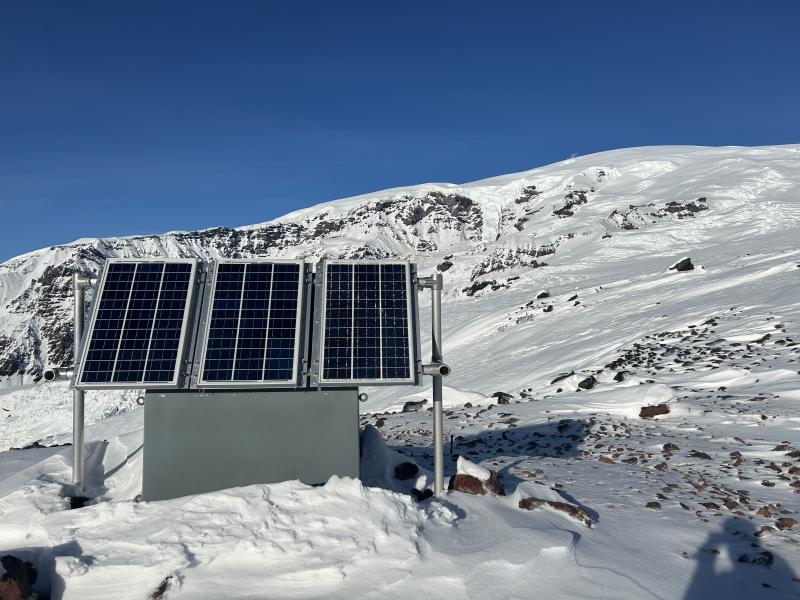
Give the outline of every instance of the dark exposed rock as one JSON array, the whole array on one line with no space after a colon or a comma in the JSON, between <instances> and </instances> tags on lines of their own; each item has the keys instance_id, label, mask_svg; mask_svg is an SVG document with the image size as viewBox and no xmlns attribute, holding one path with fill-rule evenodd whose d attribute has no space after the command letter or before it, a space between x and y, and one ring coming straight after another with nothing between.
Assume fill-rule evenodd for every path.
<instances>
[{"instance_id":1,"label":"dark exposed rock","mask_svg":"<svg viewBox=\"0 0 800 600\"><path fill-rule=\"evenodd\" d=\"M554 509L564 513L590 528L593 523L593 520L590 514L583 508L575 505L564 502L545 500L533 497L528 497L520 500L518 504L519 508L526 510L533 510L544 506L548 506Z\"/></svg>"},{"instance_id":2,"label":"dark exposed rock","mask_svg":"<svg viewBox=\"0 0 800 600\"><path fill-rule=\"evenodd\" d=\"M553 215L558 216L562 218L572 216L575 214L573 208L579 205L585 204L587 201L587 190L575 190L564 196L565 204L561 207L553 211Z\"/></svg>"},{"instance_id":3,"label":"dark exposed rock","mask_svg":"<svg viewBox=\"0 0 800 600\"><path fill-rule=\"evenodd\" d=\"M551 297L548 291L541 291L536 297L536 299L543 299Z\"/></svg>"},{"instance_id":4,"label":"dark exposed rock","mask_svg":"<svg viewBox=\"0 0 800 600\"><path fill-rule=\"evenodd\" d=\"M157 589L150 595L150 600L161 600L169 589L170 589L173 576L170 575L165 578L159 585Z\"/></svg>"},{"instance_id":5,"label":"dark exposed rock","mask_svg":"<svg viewBox=\"0 0 800 600\"><path fill-rule=\"evenodd\" d=\"M522 189L520 196L515 200L515 204L521 204L529 202L529 201L542 193L537 190L536 185L531 185L533 186L528 186Z\"/></svg>"},{"instance_id":6,"label":"dark exposed rock","mask_svg":"<svg viewBox=\"0 0 800 600\"><path fill-rule=\"evenodd\" d=\"M419 468L416 464L409 462L404 462L395 466L394 471L394 477L399 480L404 481L412 478L416 476L419 472Z\"/></svg>"},{"instance_id":7,"label":"dark exposed rock","mask_svg":"<svg viewBox=\"0 0 800 600\"><path fill-rule=\"evenodd\" d=\"M79 509L84 507L93 498L82 496L69 496L70 509Z\"/></svg>"},{"instance_id":8,"label":"dark exposed rock","mask_svg":"<svg viewBox=\"0 0 800 600\"><path fill-rule=\"evenodd\" d=\"M36 582L38 574L32 564L10 554L0 556L0 564L5 572L0 578L0 600L32 600L37 597L33 591L33 586Z\"/></svg>"},{"instance_id":9,"label":"dark exposed rock","mask_svg":"<svg viewBox=\"0 0 800 600\"><path fill-rule=\"evenodd\" d=\"M488 480L484 484L491 493L501 496L505 496L506 492L503 485L499 480L497 474L495 470L490 470L490 476Z\"/></svg>"},{"instance_id":10,"label":"dark exposed rock","mask_svg":"<svg viewBox=\"0 0 800 600\"><path fill-rule=\"evenodd\" d=\"M420 401L409 401L405 402L402 411L404 413L417 411L423 408L428 401L427 399L424 399Z\"/></svg>"},{"instance_id":11,"label":"dark exposed rock","mask_svg":"<svg viewBox=\"0 0 800 600\"><path fill-rule=\"evenodd\" d=\"M671 270L675 270L679 272L689 271L694 269L694 266L691 261L690 257L685 257L671 266L669 269Z\"/></svg>"},{"instance_id":12,"label":"dark exposed rock","mask_svg":"<svg viewBox=\"0 0 800 600\"><path fill-rule=\"evenodd\" d=\"M741 563L756 564L766 566L768 567L772 565L774 561L774 555L769 551L765 550L761 552L741 555L737 562Z\"/></svg>"},{"instance_id":13,"label":"dark exposed rock","mask_svg":"<svg viewBox=\"0 0 800 600\"><path fill-rule=\"evenodd\" d=\"M491 397L497 398L497 404L504 405L509 404L511 399L513 399L513 395L500 391L499 391L492 394Z\"/></svg>"},{"instance_id":14,"label":"dark exposed rock","mask_svg":"<svg viewBox=\"0 0 800 600\"><path fill-rule=\"evenodd\" d=\"M450 478L448 489L453 491L457 491L475 495L487 495L482 481L472 475L464 474L456 474Z\"/></svg>"},{"instance_id":15,"label":"dark exposed rock","mask_svg":"<svg viewBox=\"0 0 800 600\"><path fill-rule=\"evenodd\" d=\"M712 457L709 455L707 453L695 450L691 450L689 454L689 457L693 458L697 458L705 460L712 460Z\"/></svg>"},{"instance_id":16,"label":"dark exposed rock","mask_svg":"<svg viewBox=\"0 0 800 600\"><path fill-rule=\"evenodd\" d=\"M669 201L659 207L654 203L638 205L630 204L628 210L613 210L606 219L609 224L621 230L636 230L646 225L656 223L663 218L675 218L679 219L694 218L697 213L708 209L707 200L704 196L694 201L685 202Z\"/></svg>"},{"instance_id":17,"label":"dark exposed rock","mask_svg":"<svg viewBox=\"0 0 800 600\"><path fill-rule=\"evenodd\" d=\"M592 389L597 383L597 379L593 376L589 376L578 383L578 387L585 390Z\"/></svg>"},{"instance_id":18,"label":"dark exposed rock","mask_svg":"<svg viewBox=\"0 0 800 600\"><path fill-rule=\"evenodd\" d=\"M793 528L798 522L796 519L787 517L781 517L776 520L776 527L781 530L789 530Z\"/></svg>"},{"instance_id":19,"label":"dark exposed rock","mask_svg":"<svg viewBox=\"0 0 800 600\"><path fill-rule=\"evenodd\" d=\"M412 489L411 494L415 499L416 501L421 502L427 500L433 496L433 491L427 488L423 490Z\"/></svg>"},{"instance_id":20,"label":"dark exposed rock","mask_svg":"<svg viewBox=\"0 0 800 600\"><path fill-rule=\"evenodd\" d=\"M546 313L552 312L554 308L552 304L550 304L543 308L543 312Z\"/></svg>"},{"instance_id":21,"label":"dark exposed rock","mask_svg":"<svg viewBox=\"0 0 800 600\"><path fill-rule=\"evenodd\" d=\"M444 272L450 269L453 265L453 263L447 260L443 260L437 267L437 271Z\"/></svg>"},{"instance_id":22,"label":"dark exposed rock","mask_svg":"<svg viewBox=\"0 0 800 600\"><path fill-rule=\"evenodd\" d=\"M659 404L657 405L642 407L639 414L640 418L651 418L659 415L666 414L670 412L668 405L664 404Z\"/></svg>"},{"instance_id":23,"label":"dark exposed rock","mask_svg":"<svg viewBox=\"0 0 800 600\"><path fill-rule=\"evenodd\" d=\"M574 375L574 371L570 371L569 373L562 373L560 374L549 383L552 385L569 377L573 375Z\"/></svg>"},{"instance_id":24,"label":"dark exposed rock","mask_svg":"<svg viewBox=\"0 0 800 600\"><path fill-rule=\"evenodd\" d=\"M533 269L545 266L548 264L537 260L543 256L554 254L556 250L555 244L547 244L542 246L532 247L502 248L494 251L473 268L469 281L474 281L482 276L499 271L521 267Z\"/></svg>"},{"instance_id":25,"label":"dark exposed rock","mask_svg":"<svg viewBox=\"0 0 800 600\"><path fill-rule=\"evenodd\" d=\"M646 503L645 507L652 510L659 511L661 510L661 505L660 503L655 501L651 501L651 502Z\"/></svg>"}]
</instances>

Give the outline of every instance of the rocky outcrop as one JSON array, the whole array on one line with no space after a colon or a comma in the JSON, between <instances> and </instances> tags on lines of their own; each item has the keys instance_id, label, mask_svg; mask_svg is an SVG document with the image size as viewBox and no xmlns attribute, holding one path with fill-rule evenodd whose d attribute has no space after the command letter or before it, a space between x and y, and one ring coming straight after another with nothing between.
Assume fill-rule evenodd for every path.
<instances>
[{"instance_id":1,"label":"rocky outcrop","mask_svg":"<svg viewBox=\"0 0 800 600\"><path fill-rule=\"evenodd\" d=\"M674 201L669 201L662 205L658 205L654 203L638 205L631 204L627 210L615 210L610 213L606 220L611 227L622 230L636 230L648 225L656 223L665 218L672 218L679 219L694 218L696 214L709 209L706 197L700 197L693 201L684 202Z\"/></svg>"}]
</instances>

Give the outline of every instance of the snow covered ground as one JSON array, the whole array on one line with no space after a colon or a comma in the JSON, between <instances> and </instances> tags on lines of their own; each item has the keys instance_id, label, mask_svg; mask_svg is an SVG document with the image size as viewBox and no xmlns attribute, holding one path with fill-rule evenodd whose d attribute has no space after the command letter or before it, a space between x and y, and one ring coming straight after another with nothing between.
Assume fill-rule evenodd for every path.
<instances>
[{"instance_id":1,"label":"snow covered ground","mask_svg":"<svg viewBox=\"0 0 800 600\"><path fill-rule=\"evenodd\" d=\"M445 388L447 476L454 474L458 456L496 471L508 494L476 496L454 491L419 503L406 491L429 484L431 428L430 402L413 412L400 412L406 402L430 399L429 387L371 388L361 416L367 439L361 481L335 478L317 489L294 482L252 486L156 503L134 503L141 486L142 411L134 393L87 393L88 492L94 499L83 508L69 509L70 446L70 394L65 383L11 388L0 393L0 508L0 553L24 557L39 569L39 591L64 599L229 598L403 598L418 594L434 598L653 598L694 600L710 598L800 598L800 522L800 459L800 146L745 149L647 148L603 153L469 185L436 187L474 199L481 208L481 220L463 223L464 231L429 234L435 246L407 254L426 271L445 269L444 352L453 370ZM406 189L374 194L289 214L282 223L352 214L362 206L411 193ZM526 511L519 502L531 496L581 507L594 521L592 528L549 506ZM324 242L328 250L368 239L389 252L391 235L368 235L351 222L350 229ZM407 460L420 466L419 481L394 479L394 465ZM686 255L695 269L681 272L668 268ZM658 407L667 413L643 419L642 407ZM435 211L414 227L436 228ZM421 314L426 324L429 298L422 296ZM468 229L478 223L480 234L471 239ZM47 447L13 450L36 442ZM555 253L535 255L550 244Z\"/></svg>"}]
</instances>

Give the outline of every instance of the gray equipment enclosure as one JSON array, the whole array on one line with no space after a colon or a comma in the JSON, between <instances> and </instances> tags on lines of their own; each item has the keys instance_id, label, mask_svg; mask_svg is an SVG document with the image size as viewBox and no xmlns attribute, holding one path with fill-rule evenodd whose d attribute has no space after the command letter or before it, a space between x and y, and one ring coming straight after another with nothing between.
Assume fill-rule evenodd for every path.
<instances>
[{"instance_id":1,"label":"gray equipment enclosure","mask_svg":"<svg viewBox=\"0 0 800 600\"><path fill-rule=\"evenodd\" d=\"M143 496L145 500L159 500L256 483L270 483L297 479L308 484L322 484L332 475L359 477L358 391L354 388L331 390L275 390L196 392L147 392L145 407Z\"/></svg>"}]
</instances>

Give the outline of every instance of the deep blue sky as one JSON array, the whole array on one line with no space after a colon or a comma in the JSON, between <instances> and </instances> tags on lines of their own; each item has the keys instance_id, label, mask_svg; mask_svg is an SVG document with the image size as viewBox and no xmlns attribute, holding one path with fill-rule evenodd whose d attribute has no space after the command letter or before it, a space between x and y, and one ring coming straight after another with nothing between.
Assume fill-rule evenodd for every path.
<instances>
[{"instance_id":1,"label":"deep blue sky","mask_svg":"<svg viewBox=\"0 0 800 600\"><path fill-rule=\"evenodd\" d=\"M106 236L260 222L313 203L388 187L431 181L461 182L526 169L580 154L626 146L661 144L752 145L800 142L800 2L788 0L717 1L552 1L456 3L422 2L80 2L21 0L0 5L0 260L36 248L87 236Z\"/></svg>"}]
</instances>

